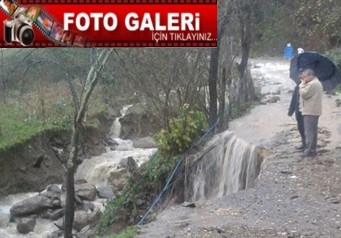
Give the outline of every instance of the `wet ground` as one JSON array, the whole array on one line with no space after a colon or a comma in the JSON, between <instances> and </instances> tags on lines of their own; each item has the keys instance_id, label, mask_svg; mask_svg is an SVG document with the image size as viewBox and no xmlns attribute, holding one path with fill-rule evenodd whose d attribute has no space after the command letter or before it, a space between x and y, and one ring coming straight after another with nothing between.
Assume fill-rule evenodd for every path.
<instances>
[{"instance_id":1,"label":"wet ground","mask_svg":"<svg viewBox=\"0 0 341 238\"><path fill-rule=\"evenodd\" d=\"M262 171L255 188L233 194L222 198L196 202L196 208L183 207L179 205L171 207L161 212L153 222L141 227L139 237L256 237L319 237L328 238L341 237L341 107L337 107L337 101L341 96L325 95L323 105L323 116L321 116L319 124L318 155L313 158L301 158L302 152L295 149L300 142L295 119L287 116L287 110L294 85L288 77L289 63L283 61L265 60L253 62L253 73L256 79L256 84L262 86L262 94L269 98L279 96L279 101L258 106L247 115L231 123L231 129L239 136L252 143L267 147L271 152L263 164Z\"/></svg>"}]
</instances>

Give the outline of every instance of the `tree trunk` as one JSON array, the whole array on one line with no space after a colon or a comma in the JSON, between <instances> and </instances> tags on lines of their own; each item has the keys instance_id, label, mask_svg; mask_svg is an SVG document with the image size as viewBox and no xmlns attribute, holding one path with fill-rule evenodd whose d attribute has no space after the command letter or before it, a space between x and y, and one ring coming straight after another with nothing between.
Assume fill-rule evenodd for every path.
<instances>
[{"instance_id":1,"label":"tree trunk","mask_svg":"<svg viewBox=\"0 0 341 238\"><path fill-rule=\"evenodd\" d=\"M209 72L209 95L210 99L209 104L209 125L210 127L214 125L214 124L217 120L217 96L218 98L217 89L218 68L219 62L219 42L217 48L211 49L210 69Z\"/></svg>"},{"instance_id":2,"label":"tree trunk","mask_svg":"<svg viewBox=\"0 0 341 238\"><path fill-rule=\"evenodd\" d=\"M218 98L217 85L218 75L219 61L219 57L221 42L223 36L228 23L229 23L232 4L232 2L228 2L226 7L226 11L224 16L218 21L218 31L217 44L217 48L215 48L211 49L209 75L209 94L210 98L209 107L210 105L209 112L209 127L213 126L216 122L218 118L217 111L217 102Z\"/></svg>"},{"instance_id":3,"label":"tree trunk","mask_svg":"<svg viewBox=\"0 0 341 238\"><path fill-rule=\"evenodd\" d=\"M243 80L245 72L247 68L250 51L251 45L251 16L252 12L251 8L250 3L243 3L246 5L241 6L241 8L239 12L240 26L240 33L242 56L241 62L239 66L240 76L241 79Z\"/></svg>"},{"instance_id":4,"label":"tree trunk","mask_svg":"<svg viewBox=\"0 0 341 238\"><path fill-rule=\"evenodd\" d=\"M219 112L219 122L218 127L219 131L222 131L228 128L228 118L225 118L225 101L226 85L227 79L226 72L226 68L223 68L222 78L222 82L220 95Z\"/></svg>"},{"instance_id":5,"label":"tree trunk","mask_svg":"<svg viewBox=\"0 0 341 238\"><path fill-rule=\"evenodd\" d=\"M78 144L79 140L80 128L81 125L75 121L74 123L72 136L71 141L71 150L69 155L69 159L67 163L66 180L66 205L64 213L64 237L67 238L72 238L72 227L74 218L75 204L75 195L74 178L74 174L76 170L76 164L75 162L77 158L78 152Z\"/></svg>"},{"instance_id":6,"label":"tree trunk","mask_svg":"<svg viewBox=\"0 0 341 238\"><path fill-rule=\"evenodd\" d=\"M72 238L72 227L74 219L75 203L74 204L75 199L75 195L74 176L74 170L70 169L66 172L66 190L67 188L66 195L66 204L64 213L64 233L65 231L64 237L67 238Z\"/></svg>"},{"instance_id":7,"label":"tree trunk","mask_svg":"<svg viewBox=\"0 0 341 238\"><path fill-rule=\"evenodd\" d=\"M6 84L4 70L5 65L4 64L3 53L3 49L0 49L1 51L1 62L2 66L1 70L1 74L0 91L1 98L4 104L5 102L6 104Z\"/></svg>"},{"instance_id":8,"label":"tree trunk","mask_svg":"<svg viewBox=\"0 0 341 238\"><path fill-rule=\"evenodd\" d=\"M72 238L72 230L74 218L75 204L75 196L74 177L77 167L78 148L80 131L88 108L90 97L99 80L99 75L98 75L103 68L113 50L114 49L104 50L100 53L95 62L93 66L91 67L87 76L86 83L81 95L81 102L78 109L76 104L75 107L75 116L72 135L71 140L71 148L68 159L65 166L66 168L66 205L64 213L64 238Z\"/></svg>"}]
</instances>

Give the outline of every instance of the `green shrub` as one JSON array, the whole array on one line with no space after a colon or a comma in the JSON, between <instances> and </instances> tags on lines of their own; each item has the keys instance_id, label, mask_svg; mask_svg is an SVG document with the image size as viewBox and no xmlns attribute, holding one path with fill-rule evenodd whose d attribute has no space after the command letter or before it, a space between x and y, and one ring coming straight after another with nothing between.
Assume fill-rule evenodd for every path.
<instances>
[{"instance_id":1,"label":"green shrub","mask_svg":"<svg viewBox=\"0 0 341 238\"><path fill-rule=\"evenodd\" d=\"M191 110L188 104L185 104L180 110L178 117L171 120L170 123L169 130L167 131L163 129L157 134L155 138L157 144L162 156L172 156L180 154L190 147L191 144L197 139L198 139L207 127L206 119L204 113L198 110Z\"/></svg>"},{"instance_id":2,"label":"green shrub","mask_svg":"<svg viewBox=\"0 0 341 238\"><path fill-rule=\"evenodd\" d=\"M141 169L145 175L148 180L149 183L153 183L155 184L159 183L164 184L166 181L171 172L174 167L176 160L174 157L170 156L163 156L158 152L156 152L156 153L152 155L148 162Z\"/></svg>"},{"instance_id":3,"label":"green shrub","mask_svg":"<svg viewBox=\"0 0 341 238\"><path fill-rule=\"evenodd\" d=\"M104 214L102 215L100 220L98 224L97 225L97 233L100 235L102 235L106 233L110 225L114 223L117 211L120 208L124 205L126 199L124 195L120 196L119 196L107 205L105 209Z\"/></svg>"},{"instance_id":4,"label":"green shrub","mask_svg":"<svg viewBox=\"0 0 341 238\"><path fill-rule=\"evenodd\" d=\"M337 48L339 49L336 49L327 53L327 56L334 62L337 67L338 67L339 71L341 71L341 48Z\"/></svg>"},{"instance_id":5,"label":"green shrub","mask_svg":"<svg viewBox=\"0 0 341 238\"><path fill-rule=\"evenodd\" d=\"M122 231L121 233L109 236L109 238L133 238L137 233L137 231L136 227L130 226L132 227L129 227Z\"/></svg>"},{"instance_id":6,"label":"green shrub","mask_svg":"<svg viewBox=\"0 0 341 238\"><path fill-rule=\"evenodd\" d=\"M327 53L327 55L335 64L338 68L340 73L341 73L341 48L339 48L334 50L333 50ZM336 87L336 91L340 93L341 93L341 85L339 85Z\"/></svg>"},{"instance_id":7,"label":"green shrub","mask_svg":"<svg viewBox=\"0 0 341 238\"><path fill-rule=\"evenodd\" d=\"M121 196L118 197L108 204L97 226L97 232L99 235L103 235L107 233L108 229L115 221L117 214L120 213L129 211L130 216L135 217L139 219L142 214L138 214L136 203L136 199L141 197L147 200L151 200L154 199L164 186L167 179L173 170L176 162L175 158L171 156L163 157L158 151L153 155L152 155L148 162L142 165L138 173L134 176L128 176Z\"/></svg>"},{"instance_id":8,"label":"green shrub","mask_svg":"<svg viewBox=\"0 0 341 238\"><path fill-rule=\"evenodd\" d=\"M136 203L136 198L142 198L149 201L153 200L158 193L160 192L174 168L177 161L176 156L185 150L197 139L198 139L207 126L206 119L203 113L197 110L190 110L189 105L184 105L181 109L178 117L170 121L170 128L169 132L162 130L156 137L157 142L159 147L159 151L152 155L148 162L142 165L138 173L133 176L127 176L126 183L121 195L113 201L109 203L97 227L97 233L101 235L105 234L110 226L115 222L115 218L119 212L127 212L128 210L131 217L139 219L142 214L138 214ZM110 237L122 237L113 235ZM124 235L131 234L126 232ZM121 236L125 238L130 236Z\"/></svg>"}]
</instances>

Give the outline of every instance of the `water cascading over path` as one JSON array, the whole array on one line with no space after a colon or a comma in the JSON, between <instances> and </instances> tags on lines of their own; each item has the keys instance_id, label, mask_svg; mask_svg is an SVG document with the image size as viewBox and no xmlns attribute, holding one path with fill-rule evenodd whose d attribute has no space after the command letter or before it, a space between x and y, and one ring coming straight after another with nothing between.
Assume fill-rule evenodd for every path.
<instances>
[{"instance_id":1,"label":"water cascading over path","mask_svg":"<svg viewBox=\"0 0 341 238\"><path fill-rule=\"evenodd\" d=\"M263 159L260 153L261 149L239 138L230 131L226 131L215 136L208 143L200 154L201 155L195 155L188 166L186 174L188 174L185 180L185 201L195 201L204 199L208 199L216 197L221 197L236 192L240 190L249 188L254 186L256 180L260 172L260 170Z\"/></svg>"}]
</instances>

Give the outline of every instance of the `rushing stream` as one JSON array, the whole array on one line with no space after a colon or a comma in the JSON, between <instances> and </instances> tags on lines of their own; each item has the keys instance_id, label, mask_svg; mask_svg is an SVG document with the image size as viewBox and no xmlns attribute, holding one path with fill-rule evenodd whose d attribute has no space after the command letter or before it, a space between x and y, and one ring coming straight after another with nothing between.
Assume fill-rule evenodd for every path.
<instances>
[{"instance_id":1,"label":"rushing stream","mask_svg":"<svg viewBox=\"0 0 341 238\"><path fill-rule=\"evenodd\" d=\"M10 221L10 209L13 204L24 199L31 197L38 193L22 193L20 194L16 194L7 196L0 199L0 237L3 238L44 238L54 230L55 226L49 221L45 219L37 219L35 228L34 232L30 232L28 235L19 234L16 229L16 223Z\"/></svg>"},{"instance_id":2,"label":"rushing stream","mask_svg":"<svg viewBox=\"0 0 341 238\"><path fill-rule=\"evenodd\" d=\"M118 143L114 150L111 150L108 146L107 152L86 160L79 166L74 179L86 179L88 183L98 186L103 186L107 185L107 180L111 172L117 170L118 165L121 160L128 157L133 157L139 166L140 165L148 160L149 156L156 152L156 148L146 149L134 148L132 141L118 138L121 130L121 126L119 122L119 117L114 122L108 134L111 136L112 140ZM57 229L51 221L44 219L37 219L34 231L26 235L19 234L16 229L16 223L10 221L10 209L13 204L38 194L36 193L25 193L21 194L15 194L0 198L0 238L45 238L48 234ZM121 116L124 116L130 106L125 106L121 111ZM104 203L103 199L100 199L94 203L96 206L100 206Z\"/></svg>"}]
</instances>

